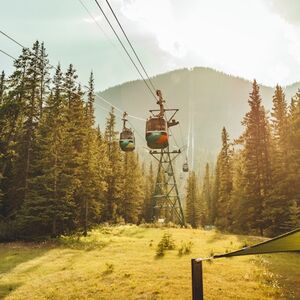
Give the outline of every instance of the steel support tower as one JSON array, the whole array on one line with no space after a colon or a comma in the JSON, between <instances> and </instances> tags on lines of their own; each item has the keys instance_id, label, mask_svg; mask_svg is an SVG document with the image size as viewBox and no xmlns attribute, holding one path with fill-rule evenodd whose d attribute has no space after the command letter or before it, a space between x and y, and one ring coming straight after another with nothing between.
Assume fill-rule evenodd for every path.
<instances>
[{"instance_id":1,"label":"steel support tower","mask_svg":"<svg viewBox=\"0 0 300 300\"><path fill-rule=\"evenodd\" d=\"M158 162L158 167L156 181L153 195L152 196L152 220L156 221L159 219L163 219L168 222L171 221L179 224L183 226L185 225L185 220L176 180L174 169L174 161L181 153L180 149L171 151L169 146L163 149L151 150L149 152ZM168 136L170 136L169 128L180 124L174 118L179 109L168 109L164 108L164 102L161 91L159 90L155 92L159 98L157 102L160 106L160 110L149 110L155 116L160 116L166 119ZM155 115L155 112L159 112L159 114ZM168 118L167 114L171 114Z\"/></svg>"},{"instance_id":2,"label":"steel support tower","mask_svg":"<svg viewBox=\"0 0 300 300\"><path fill-rule=\"evenodd\" d=\"M177 186L173 163L177 156L181 153L180 150L170 151L168 146L168 148L157 151L150 151L150 153L158 162L158 167L156 180L154 192L152 196L152 219L156 221L161 218L166 220L166 222L172 221L173 222L178 223L183 226L185 225L185 221L183 211L179 194Z\"/></svg>"}]
</instances>

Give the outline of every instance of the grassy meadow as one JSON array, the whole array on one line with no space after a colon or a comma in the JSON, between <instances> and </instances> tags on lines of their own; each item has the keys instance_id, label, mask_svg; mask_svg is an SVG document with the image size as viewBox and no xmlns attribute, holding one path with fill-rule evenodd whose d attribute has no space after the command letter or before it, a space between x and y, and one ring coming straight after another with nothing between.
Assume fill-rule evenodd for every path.
<instances>
[{"instance_id":1,"label":"grassy meadow","mask_svg":"<svg viewBox=\"0 0 300 300\"><path fill-rule=\"evenodd\" d=\"M115 227L100 227L91 231L87 237L64 237L54 241L39 243L14 243L0 244L0 299L115 299L191 299L191 278L190 259L194 257L206 257L211 254L234 250L246 244L253 243L256 239L233 235L225 235L215 231L172 228L147 228L127 225ZM204 277L205 299L300 299L300 283L299 254L278 254L273 255L240 257L221 259L204 263ZM165 233L170 233L176 247L172 250L166 250L163 256L156 256L157 246ZM191 245L191 252L178 254L184 248L182 244Z\"/></svg>"}]
</instances>

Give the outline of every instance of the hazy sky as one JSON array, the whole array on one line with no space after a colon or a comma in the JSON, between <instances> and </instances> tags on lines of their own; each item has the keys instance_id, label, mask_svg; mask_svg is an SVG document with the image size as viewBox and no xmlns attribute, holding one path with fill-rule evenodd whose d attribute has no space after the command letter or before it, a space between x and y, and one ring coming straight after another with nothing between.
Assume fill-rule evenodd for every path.
<instances>
[{"instance_id":1,"label":"hazy sky","mask_svg":"<svg viewBox=\"0 0 300 300\"><path fill-rule=\"evenodd\" d=\"M110 0L111 4L115 10L148 71L152 75L183 67L206 66L249 79L256 78L260 83L271 85L278 83L284 85L300 80L300 0L145 0ZM0 0L1 5L0 16L0 28L28 47L37 39L44 41L52 64L60 62L65 67L70 63L74 64L83 83L87 82L89 71L93 69L96 79L96 89L102 89L127 81L139 78L136 72L110 30L93 0L82 0L98 21L102 29L100 30L77 0ZM20 49L0 34L0 48L15 56L19 55ZM0 68L8 73L12 72L11 61L7 57L0 53ZM99 0L100 4L108 11L105 1Z\"/></svg>"}]
</instances>

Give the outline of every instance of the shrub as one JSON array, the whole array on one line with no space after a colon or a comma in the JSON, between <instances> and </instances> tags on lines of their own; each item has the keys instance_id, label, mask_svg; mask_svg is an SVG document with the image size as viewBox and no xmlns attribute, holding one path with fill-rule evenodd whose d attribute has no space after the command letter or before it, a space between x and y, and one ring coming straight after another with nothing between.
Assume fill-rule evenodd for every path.
<instances>
[{"instance_id":1,"label":"shrub","mask_svg":"<svg viewBox=\"0 0 300 300\"><path fill-rule=\"evenodd\" d=\"M191 253L191 249L193 245L194 244L190 241L188 242L181 242L181 244L178 250L178 254L179 256L186 255Z\"/></svg>"},{"instance_id":2,"label":"shrub","mask_svg":"<svg viewBox=\"0 0 300 300\"><path fill-rule=\"evenodd\" d=\"M104 275L111 274L114 270L114 265L111 263L106 263L105 266L106 264L106 268L104 272L103 273Z\"/></svg>"},{"instance_id":3,"label":"shrub","mask_svg":"<svg viewBox=\"0 0 300 300\"><path fill-rule=\"evenodd\" d=\"M164 256L165 249L164 248L163 244L161 243L159 243L156 250L156 255L157 257L161 257Z\"/></svg>"},{"instance_id":4,"label":"shrub","mask_svg":"<svg viewBox=\"0 0 300 300\"><path fill-rule=\"evenodd\" d=\"M167 232L166 234L165 232L162 238L157 247L156 252L156 256L160 257L164 255L165 250L171 250L175 249L176 246L171 234Z\"/></svg>"}]
</instances>

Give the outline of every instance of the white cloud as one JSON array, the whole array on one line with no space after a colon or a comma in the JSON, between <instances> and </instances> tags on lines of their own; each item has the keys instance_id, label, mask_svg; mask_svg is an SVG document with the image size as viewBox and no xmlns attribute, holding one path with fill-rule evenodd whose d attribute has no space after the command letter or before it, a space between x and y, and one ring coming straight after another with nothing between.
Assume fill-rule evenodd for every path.
<instances>
[{"instance_id":1,"label":"white cloud","mask_svg":"<svg viewBox=\"0 0 300 300\"><path fill-rule=\"evenodd\" d=\"M262 0L241 1L237 0L194 0L184 1L158 0L138 0L122 1L118 0L118 6L126 23L132 34L146 36L153 39L160 50L169 54L172 64L178 67L185 66L205 65L251 79L255 77L262 83L273 85L277 83L286 84L298 79L298 70L300 66L300 40L296 25L289 24L286 20L276 13Z\"/></svg>"}]
</instances>

